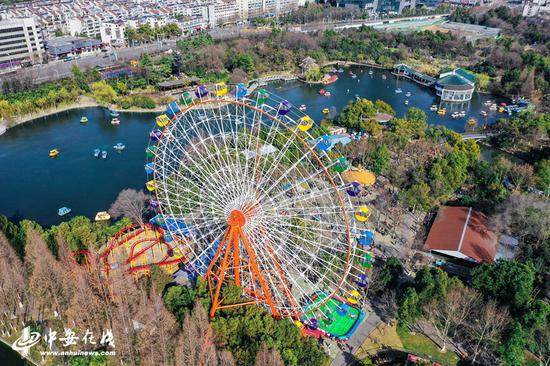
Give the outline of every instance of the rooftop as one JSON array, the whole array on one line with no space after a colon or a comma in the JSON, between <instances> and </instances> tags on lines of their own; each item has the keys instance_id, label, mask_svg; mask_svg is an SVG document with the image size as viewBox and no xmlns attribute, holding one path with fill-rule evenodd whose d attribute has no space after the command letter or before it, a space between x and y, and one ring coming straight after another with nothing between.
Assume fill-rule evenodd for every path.
<instances>
[{"instance_id":1,"label":"rooftop","mask_svg":"<svg viewBox=\"0 0 550 366\"><path fill-rule=\"evenodd\" d=\"M424 250L436 252L458 258L479 263L486 262L493 262L497 251L497 237L488 227L488 221L485 215L468 207L458 207L442 206L439 210L435 220L430 230L424 246Z\"/></svg>"}]
</instances>

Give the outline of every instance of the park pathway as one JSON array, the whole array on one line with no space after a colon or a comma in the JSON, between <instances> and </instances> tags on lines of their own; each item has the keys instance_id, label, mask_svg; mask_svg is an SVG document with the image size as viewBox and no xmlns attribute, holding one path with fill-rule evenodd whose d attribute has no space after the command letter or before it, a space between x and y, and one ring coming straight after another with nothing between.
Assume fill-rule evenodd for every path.
<instances>
[{"instance_id":1,"label":"park pathway","mask_svg":"<svg viewBox=\"0 0 550 366\"><path fill-rule=\"evenodd\" d=\"M332 366L342 366L349 365L353 359L352 354L362 345L365 340L374 329L382 320L376 315L374 311L371 311L366 319L360 324L358 328L349 340L348 340L346 350L338 352L336 356L331 365Z\"/></svg>"}]
</instances>

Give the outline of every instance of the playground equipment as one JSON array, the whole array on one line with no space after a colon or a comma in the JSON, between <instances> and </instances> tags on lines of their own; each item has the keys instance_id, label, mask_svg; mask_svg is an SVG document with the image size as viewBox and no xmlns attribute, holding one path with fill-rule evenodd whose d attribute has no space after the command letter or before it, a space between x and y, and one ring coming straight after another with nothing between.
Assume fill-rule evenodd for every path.
<instances>
[{"instance_id":1,"label":"playground equipment","mask_svg":"<svg viewBox=\"0 0 550 366\"><path fill-rule=\"evenodd\" d=\"M150 204L159 214L151 221L163 229L163 239L185 254L186 267L207 280L212 300L211 317L220 309L251 304L262 304L275 316L299 318L307 312L309 328L317 321L320 329L326 325L331 313L336 323L336 307L346 303L348 315L355 315L353 324L360 321L362 312L341 298L355 298L357 283L366 272L359 264L364 254L358 249L356 225L367 220L368 210L353 208L349 186L340 175L350 166L344 158L329 157L325 140L314 126L314 121L288 102L261 89L249 95L242 83L226 93L222 92L227 86L217 84L211 91L203 84L170 104L165 113L158 117L146 153L148 161L144 168L148 174L146 186L153 196ZM228 283L236 284L243 292L239 303L226 303L223 290ZM344 338L351 328L341 333Z\"/></svg>"}]
</instances>

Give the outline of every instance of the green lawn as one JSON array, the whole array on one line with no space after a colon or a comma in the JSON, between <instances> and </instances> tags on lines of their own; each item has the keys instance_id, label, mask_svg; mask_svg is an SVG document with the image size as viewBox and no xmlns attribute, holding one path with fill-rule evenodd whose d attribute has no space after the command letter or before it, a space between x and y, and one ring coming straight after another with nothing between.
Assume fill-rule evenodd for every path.
<instances>
[{"instance_id":1,"label":"green lawn","mask_svg":"<svg viewBox=\"0 0 550 366\"><path fill-rule=\"evenodd\" d=\"M417 333L413 335L406 330L398 328L397 332L402 342L404 349L412 353L416 353L420 356L431 356L432 360L446 366L456 366L460 359L454 352L448 351L444 353L441 353L438 346L425 336Z\"/></svg>"}]
</instances>

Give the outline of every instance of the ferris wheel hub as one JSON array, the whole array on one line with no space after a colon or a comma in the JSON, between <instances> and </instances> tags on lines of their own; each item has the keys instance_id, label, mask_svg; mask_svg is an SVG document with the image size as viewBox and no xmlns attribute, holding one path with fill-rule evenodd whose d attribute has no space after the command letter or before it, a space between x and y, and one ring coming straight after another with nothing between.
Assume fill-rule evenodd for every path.
<instances>
[{"instance_id":1,"label":"ferris wheel hub","mask_svg":"<svg viewBox=\"0 0 550 366\"><path fill-rule=\"evenodd\" d=\"M228 225L232 227L243 227L246 222L246 218L244 214L239 210L233 210L230 214L228 220Z\"/></svg>"}]
</instances>

